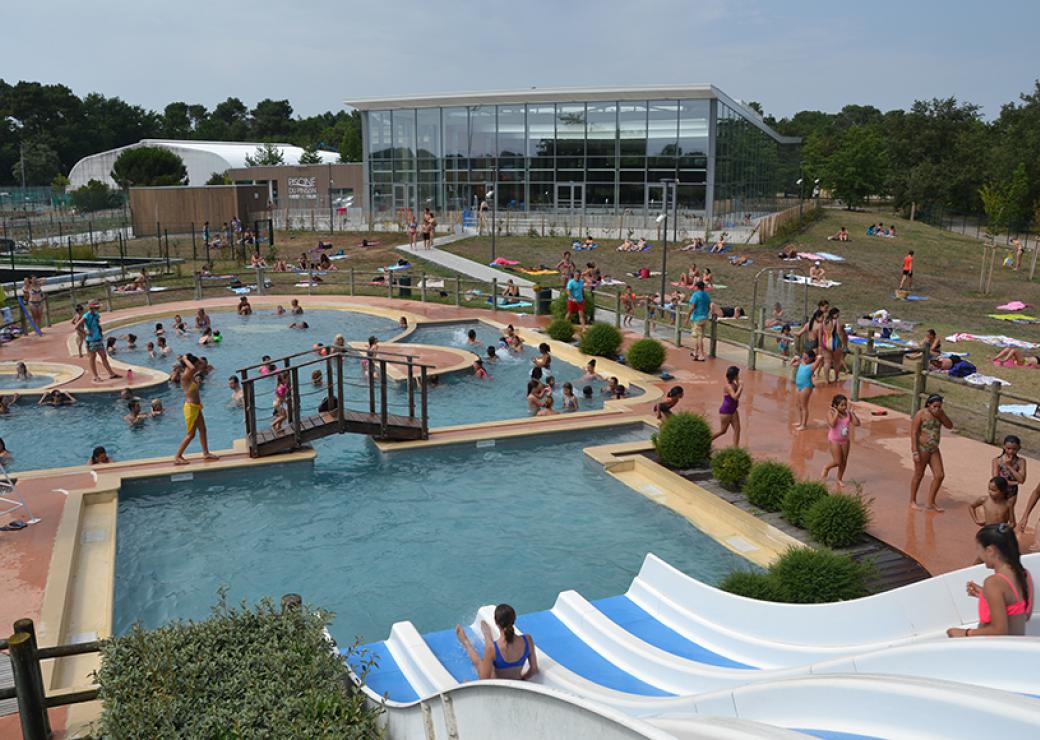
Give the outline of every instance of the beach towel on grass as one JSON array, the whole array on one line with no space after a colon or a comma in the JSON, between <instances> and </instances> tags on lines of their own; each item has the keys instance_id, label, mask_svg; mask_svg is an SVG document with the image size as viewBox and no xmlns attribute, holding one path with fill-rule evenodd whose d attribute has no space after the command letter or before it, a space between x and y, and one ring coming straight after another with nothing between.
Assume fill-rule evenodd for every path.
<instances>
[{"instance_id":1,"label":"beach towel on grass","mask_svg":"<svg viewBox=\"0 0 1040 740\"><path fill-rule=\"evenodd\" d=\"M1040 318L1035 316L1013 313L1006 313L1004 314L989 314L988 316L994 319L1016 323L1031 324L1036 323L1040 323Z\"/></svg>"},{"instance_id":2,"label":"beach towel on grass","mask_svg":"<svg viewBox=\"0 0 1040 740\"><path fill-rule=\"evenodd\" d=\"M500 257L489 263L489 266L495 267L499 267L514 266L520 265L520 261L516 260L512 260Z\"/></svg>"},{"instance_id":3,"label":"beach towel on grass","mask_svg":"<svg viewBox=\"0 0 1040 740\"><path fill-rule=\"evenodd\" d=\"M962 341L977 341L991 346L1002 347L1016 347L1022 349L1035 349L1040 347L1040 344L1025 341L1002 335L977 335L961 332L946 337L945 341L956 343Z\"/></svg>"},{"instance_id":4,"label":"beach towel on grass","mask_svg":"<svg viewBox=\"0 0 1040 740\"><path fill-rule=\"evenodd\" d=\"M533 303L528 301L505 302L508 300L502 297L498 297L498 308L506 309L533 307ZM486 303L491 304L491 299L489 296Z\"/></svg>"},{"instance_id":5,"label":"beach towel on grass","mask_svg":"<svg viewBox=\"0 0 1040 740\"><path fill-rule=\"evenodd\" d=\"M843 262L846 259L843 257L832 253L826 252L817 252L816 254L821 258L827 261Z\"/></svg>"},{"instance_id":6,"label":"beach towel on grass","mask_svg":"<svg viewBox=\"0 0 1040 740\"><path fill-rule=\"evenodd\" d=\"M1003 305L997 306L997 310L1016 311L1020 311L1033 306L1020 301L1012 301Z\"/></svg>"},{"instance_id":7,"label":"beach towel on grass","mask_svg":"<svg viewBox=\"0 0 1040 740\"><path fill-rule=\"evenodd\" d=\"M379 272L393 272L408 269L412 266L409 264L404 265L393 265L384 267L377 268Z\"/></svg>"},{"instance_id":8,"label":"beach towel on grass","mask_svg":"<svg viewBox=\"0 0 1040 740\"><path fill-rule=\"evenodd\" d=\"M836 287L841 285L841 282L831 280L817 281L812 281L807 276L790 274L783 277L785 281L797 284L807 284L811 287L826 288Z\"/></svg>"},{"instance_id":9,"label":"beach towel on grass","mask_svg":"<svg viewBox=\"0 0 1040 740\"><path fill-rule=\"evenodd\" d=\"M617 280L611 277L606 277L601 281L600 285L605 286L612 286L625 285L624 281Z\"/></svg>"},{"instance_id":10,"label":"beach towel on grass","mask_svg":"<svg viewBox=\"0 0 1040 740\"><path fill-rule=\"evenodd\" d=\"M249 287L227 287L227 289L231 291L237 295L242 295L249 294L253 290Z\"/></svg>"},{"instance_id":11,"label":"beach towel on grass","mask_svg":"<svg viewBox=\"0 0 1040 740\"><path fill-rule=\"evenodd\" d=\"M925 296L912 295L908 295L902 300L913 301L925 301L930 299Z\"/></svg>"},{"instance_id":12,"label":"beach towel on grass","mask_svg":"<svg viewBox=\"0 0 1040 740\"><path fill-rule=\"evenodd\" d=\"M754 263L754 259L749 259L742 263L738 265L735 261L736 257L732 257L728 259L731 265L741 267L750 265Z\"/></svg>"},{"instance_id":13,"label":"beach towel on grass","mask_svg":"<svg viewBox=\"0 0 1040 740\"><path fill-rule=\"evenodd\" d=\"M798 252L797 255L800 259L814 260L812 261L819 260L823 261L824 259L820 254L813 252Z\"/></svg>"},{"instance_id":14,"label":"beach towel on grass","mask_svg":"<svg viewBox=\"0 0 1040 740\"><path fill-rule=\"evenodd\" d=\"M1038 404L1010 404L1008 405L1000 405L998 409L1000 413L1028 417L1033 417L1037 416Z\"/></svg>"},{"instance_id":15,"label":"beach towel on grass","mask_svg":"<svg viewBox=\"0 0 1040 740\"><path fill-rule=\"evenodd\" d=\"M964 381L972 385L985 386L990 386L993 382L997 382L1002 386L1011 386L1009 382L999 378L979 373L974 373L963 378Z\"/></svg>"}]
</instances>

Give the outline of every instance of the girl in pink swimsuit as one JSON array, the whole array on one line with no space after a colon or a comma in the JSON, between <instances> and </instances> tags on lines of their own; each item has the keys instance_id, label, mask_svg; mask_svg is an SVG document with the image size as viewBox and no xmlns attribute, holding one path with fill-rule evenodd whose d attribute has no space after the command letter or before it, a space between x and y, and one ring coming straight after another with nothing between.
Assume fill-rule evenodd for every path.
<instances>
[{"instance_id":1,"label":"girl in pink swimsuit","mask_svg":"<svg viewBox=\"0 0 1040 740\"><path fill-rule=\"evenodd\" d=\"M740 438L740 428L739 401L743 391L743 387L739 377L739 367L731 366L727 369L723 400L719 409L720 421L720 430L712 436L712 441L722 436L732 427L734 434L734 446L739 446Z\"/></svg>"},{"instance_id":2,"label":"girl in pink swimsuit","mask_svg":"<svg viewBox=\"0 0 1040 740\"><path fill-rule=\"evenodd\" d=\"M837 479L836 484L839 489L844 489L843 479L847 464L850 448L850 426L860 426L860 420L850 408L848 398L842 394L836 394L832 400L832 404L828 412L828 441L832 457L832 461L824 467L821 477L826 480L831 470L837 468Z\"/></svg>"},{"instance_id":3,"label":"girl in pink swimsuit","mask_svg":"<svg viewBox=\"0 0 1040 740\"><path fill-rule=\"evenodd\" d=\"M996 572L987 578L981 586L970 580L966 586L967 593L978 599L979 622L977 627L967 629L954 627L947 630L948 637L968 637L982 635L1024 635L1027 622L1032 614L1035 593L1031 574L1022 566L1017 538L1012 527L1005 523L985 525L976 533L976 543L979 559L990 569Z\"/></svg>"}]
</instances>

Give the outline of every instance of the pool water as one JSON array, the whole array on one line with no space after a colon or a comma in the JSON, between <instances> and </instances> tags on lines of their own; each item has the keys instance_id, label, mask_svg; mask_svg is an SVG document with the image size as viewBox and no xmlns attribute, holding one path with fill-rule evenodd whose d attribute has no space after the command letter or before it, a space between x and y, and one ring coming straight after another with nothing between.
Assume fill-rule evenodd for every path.
<instances>
[{"instance_id":1,"label":"pool water","mask_svg":"<svg viewBox=\"0 0 1040 740\"><path fill-rule=\"evenodd\" d=\"M125 632L135 620L151 628L176 617L205 618L221 584L228 584L232 601L299 592L307 602L336 612L331 632L339 642L384 639L393 622L410 618L422 632L470 622L480 605L508 601L523 613L550 607L560 591L573 588L592 599L624 592L650 550L694 577L715 583L733 567L751 567L672 512L614 480L581 452L585 446L647 438L646 428L629 426L577 436L567 434L380 454L368 439L349 435L320 440L316 463L268 466L254 471L204 474L190 481L172 482L167 478L128 482L120 493L114 616L116 633Z\"/></svg>"},{"instance_id":2,"label":"pool water","mask_svg":"<svg viewBox=\"0 0 1040 740\"><path fill-rule=\"evenodd\" d=\"M7 390L16 390L38 388L48 385L53 382L54 378L48 375L34 374L26 379L18 379L16 375L12 373L4 373L0 375L0 391Z\"/></svg>"},{"instance_id":3,"label":"pool water","mask_svg":"<svg viewBox=\"0 0 1040 740\"><path fill-rule=\"evenodd\" d=\"M234 439L244 437L244 413L231 402L226 378L240 368L258 363L263 354L274 358L306 350L318 341L329 345L339 332L349 341L363 341L372 334L384 340L401 333L395 321L360 313L329 310L306 312L304 317L312 328L303 332L286 328L293 318L264 311L244 318L230 312L212 313L213 327L224 335L221 344L199 347L197 333L178 338L170 329L173 320L163 320L172 354L151 359L144 348L154 337L154 321L117 328L108 333L119 338L115 358L132 364L170 370L177 354L189 352L205 356L217 368L201 389L211 449L229 449ZM160 399L167 413L131 428L122 420L128 409L116 394L81 394L73 407L36 407L34 394L26 395L0 421L0 435L14 456L11 469L20 470L84 464L95 446L102 445L114 460L172 455L184 434L181 388L167 385L138 391L145 412L153 399ZM527 417L526 384L537 349L528 347L522 355L512 355L489 367L492 377L481 381L467 374L445 376L429 396L430 427ZM498 333L482 323L418 328L408 341L448 346L464 344L466 329L476 326L483 354L487 344L497 343ZM552 368L561 388L557 393L557 409L563 381L576 381L583 371L556 358ZM391 385L390 413L405 413L408 398L403 382ZM35 443L41 431L61 428L60 444L46 446ZM596 383L593 400L582 403L582 410L602 408L601 383ZM361 382L360 366L350 362L346 367L347 381ZM127 334L136 334L138 350L125 351ZM257 406L265 405L270 399L261 397ZM198 451L197 441L188 451ZM321 396L312 398L315 407ZM273 383L265 392L273 393Z\"/></svg>"}]
</instances>

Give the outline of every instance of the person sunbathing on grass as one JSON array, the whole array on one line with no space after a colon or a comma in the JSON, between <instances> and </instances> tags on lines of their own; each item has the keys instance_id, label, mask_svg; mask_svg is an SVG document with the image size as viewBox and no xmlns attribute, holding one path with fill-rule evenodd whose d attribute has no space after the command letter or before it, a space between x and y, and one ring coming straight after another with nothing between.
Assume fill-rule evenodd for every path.
<instances>
[{"instance_id":1,"label":"person sunbathing on grass","mask_svg":"<svg viewBox=\"0 0 1040 740\"><path fill-rule=\"evenodd\" d=\"M1027 367L1036 368L1040 367L1040 356L1035 355L1031 356L1025 355L1022 350L1016 347L1009 347L1001 350L994 358L993 362L1004 367Z\"/></svg>"},{"instance_id":2,"label":"person sunbathing on grass","mask_svg":"<svg viewBox=\"0 0 1040 740\"><path fill-rule=\"evenodd\" d=\"M720 236L712 246L709 251L710 253L715 254L721 254L726 248L726 244L724 235L720 235Z\"/></svg>"},{"instance_id":3,"label":"person sunbathing on grass","mask_svg":"<svg viewBox=\"0 0 1040 740\"><path fill-rule=\"evenodd\" d=\"M820 261L816 261L809 271L809 278L812 283L822 283L826 281L826 271L821 265Z\"/></svg>"},{"instance_id":4,"label":"person sunbathing on grass","mask_svg":"<svg viewBox=\"0 0 1040 740\"><path fill-rule=\"evenodd\" d=\"M617 247L617 251L621 252L625 252L636 251L635 247L633 243L630 239L626 238L622 243L622 244Z\"/></svg>"}]
</instances>

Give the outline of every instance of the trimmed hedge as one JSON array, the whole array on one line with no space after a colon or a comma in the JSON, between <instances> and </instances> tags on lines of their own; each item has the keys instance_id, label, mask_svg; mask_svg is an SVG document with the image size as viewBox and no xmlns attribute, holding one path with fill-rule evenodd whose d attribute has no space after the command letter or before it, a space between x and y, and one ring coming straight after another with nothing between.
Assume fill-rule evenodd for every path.
<instances>
[{"instance_id":1,"label":"trimmed hedge","mask_svg":"<svg viewBox=\"0 0 1040 740\"><path fill-rule=\"evenodd\" d=\"M561 319L567 316L566 308L567 300L565 293L552 300L550 304L550 311L554 318ZM591 292L586 291L585 296L585 314L587 323L594 321L595 302Z\"/></svg>"},{"instance_id":2,"label":"trimmed hedge","mask_svg":"<svg viewBox=\"0 0 1040 740\"><path fill-rule=\"evenodd\" d=\"M743 489L749 501L754 505L764 510L772 512L780 510L787 492L795 483L794 474L790 467L782 463L771 461L761 461L753 464Z\"/></svg>"},{"instance_id":3,"label":"trimmed hedge","mask_svg":"<svg viewBox=\"0 0 1040 740\"><path fill-rule=\"evenodd\" d=\"M838 548L851 546L861 540L870 519L868 503L860 496L847 494L833 494L814 503L805 514L804 519L807 528L815 540L828 547Z\"/></svg>"},{"instance_id":4,"label":"trimmed hedge","mask_svg":"<svg viewBox=\"0 0 1040 740\"><path fill-rule=\"evenodd\" d=\"M378 712L367 707L362 693L348 690L350 679L342 657L334 652L323 631L333 615L304 608L280 612L269 598L250 609L244 604L229 608L222 591L210 618L199 622L176 621L148 632L136 624L129 633L102 642L100 669L95 673L103 709L92 736L111 738L201 737L328 737L365 738L379 736Z\"/></svg>"},{"instance_id":5,"label":"trimmed hedge","mask_svg":"<svg viewBox=\"0 0 1040 740\"><path fill-rule=\"evenodd\" d=\"M548 327L546 331L549 337L557 341L568 342L572 340L574 333L574 327L572 323L564 317L553 321Z\"/></svg>"},{"instance_id":6,"label":"trimmed hedge","mask_svg":"<svg viewBox=\"0 0 1040 740\"><path fill-rule=\"evenodd\" d=\"M765 601L783 601L777 581L772 575L766 572L754 572L742 570L734 570L719 585L720 589L743 597Z\"/></svg>"},{"instance_id":7,"label":"trimmed hedge","mask_svg":"<svg viewBox=\"0 0 1040 740\"><path fill-rule=\"evenodd\" d=\"M782 601L793 603L825 603L859 598L868 594L867 579L872 573L872 567L855 562L849 557L826 549L792 548L779 558L769 569L770 576L774 578Z\"/></svg>"},{"instance_id":8,"label":"trimmed hedge","mask_svg":"<svg viewBox=\"0 0 1040 740\"><path fill-rule=\"evenodd\" d=\"M659 341L652 338L643 338L631 344L625 354L626 363L635 370L646 373L652 373L658 370L664 362L666 355L665 346Z\"/></svg>"},{"instance_id":9,"label":"trimmed hedge","mask_svg":"<svg viewBox=\"0 0 1040 740\"><path fill-rule=\"evenodd\" d=\"M622 336L619 330L610 324L598 322L587 327L580 339L580 349L584 354L606 357L614 357L622 343Z\"/></svg>"},{"instance_id":10,"label":"trimmed hedge","mask_svg":"<svg viewBox=\"0 0 1040 740\"><path fill-rule=\"evenodd\" d=\"M788 490L782 502L781 511L785 519L793 525L805 528L805 516L809 509L816 503L830 494L827 487L821 483L813 481L798 482Z\"/></svg>"},{"instance_id":11,"label":"trimmed hedge","mask_svg":"<svg viewBox=\"0 0 1040 740\"><path fill-rule=\"evenodd\" d=\"M682 469L703 466L709 461L711 446L711 428L701 416L687 412L679 412L665 419L658 431L651 436L661 462L670 467Z\"/></svg>"},{"instance_id":12,"label":"trimmed hedge","mask_svg":"<svg viewBox=\"0 0 1040 740\"><path fill-rule=\"evenodd\" d=\"M729 447L714 453L711 458L711 466L713 477L723 486L730 489L737 489L747 478L753 464L753 459L747 451L738 447Z\"/></svg>"}]
</instances>

